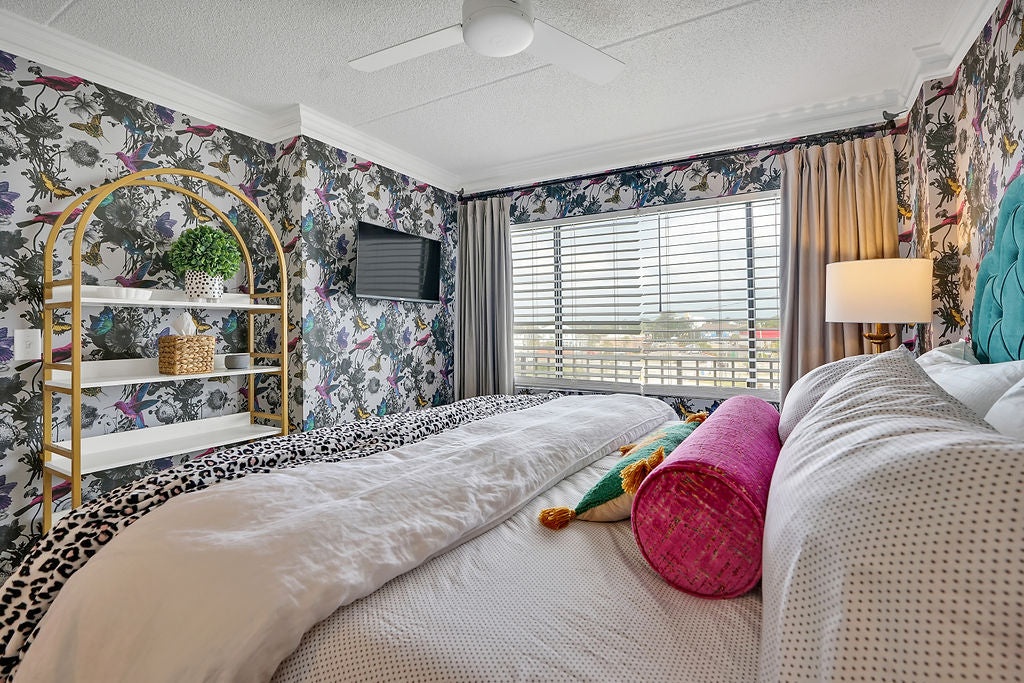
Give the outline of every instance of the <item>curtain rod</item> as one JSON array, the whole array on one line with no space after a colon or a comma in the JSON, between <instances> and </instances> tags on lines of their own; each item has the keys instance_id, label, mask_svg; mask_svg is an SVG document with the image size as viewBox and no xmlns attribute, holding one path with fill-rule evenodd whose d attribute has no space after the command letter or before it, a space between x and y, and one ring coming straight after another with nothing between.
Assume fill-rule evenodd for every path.
<instances>
[{"instance_id":1,"label":"curtain rod","mask_svg":"<svg viewBox=\"0 0 1024 683\"><path fill-rule=\"evenodd\" d=\"M505 195L528 189L576 181L582 181L629 171L642 171L661 166L698 161L741 153L792 147L817 142L824 142L886 130L893 134L905 130L906 122L897 128L894 121L888 120L884 123L874 124L853 128L836 130L818 134L799 137L784 141L777 141L727 150L700 154L673 160L661 161L634 166L622 167L603 171L532 183L467 194L460 190L458 198L461 203L471 200Z\"/></svg>"}]
</instances>

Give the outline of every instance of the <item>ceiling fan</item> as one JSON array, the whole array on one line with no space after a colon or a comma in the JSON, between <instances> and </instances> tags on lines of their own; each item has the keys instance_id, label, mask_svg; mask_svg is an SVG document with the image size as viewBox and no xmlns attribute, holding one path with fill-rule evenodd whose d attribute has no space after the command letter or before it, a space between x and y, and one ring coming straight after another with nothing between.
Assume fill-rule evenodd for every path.
<instances>
[{"instance_id":1,"label":"ceiling fan","mask_svg":"<svg viewBox=\"0 0 1024 683\"><path fill-rule=\"evenodd\" d=\"M535 18L531 0L464 0L462 9L463 23L451 26L350 61L349 66L361 71L372 72L442 49L464 43L476 53L491 57L506 57L527 50L548 63L559 66L595 83L604 84L615 78L625 66L623 62Z\"/></svg>"}]
</instances>

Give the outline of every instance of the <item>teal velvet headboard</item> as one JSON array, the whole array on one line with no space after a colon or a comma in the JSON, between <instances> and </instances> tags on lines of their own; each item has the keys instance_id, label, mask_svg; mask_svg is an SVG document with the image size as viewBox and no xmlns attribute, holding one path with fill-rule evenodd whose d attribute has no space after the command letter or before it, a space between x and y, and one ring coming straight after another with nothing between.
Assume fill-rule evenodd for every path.
<instances>
[{"instance_id":1,"label":"teal velvet headboard","mask_svg":"<svg viewBox=\"0 0 1024 683\"><path fill-rule=\"evenodd\" d=\"M1014 181L1006 190L1000 207L993 248L982 260L978 275L972 325L972 337L975 354L982 363L990 363L1024 359L1024 246L1024 175Z\"/></svg>"}]
</instances>

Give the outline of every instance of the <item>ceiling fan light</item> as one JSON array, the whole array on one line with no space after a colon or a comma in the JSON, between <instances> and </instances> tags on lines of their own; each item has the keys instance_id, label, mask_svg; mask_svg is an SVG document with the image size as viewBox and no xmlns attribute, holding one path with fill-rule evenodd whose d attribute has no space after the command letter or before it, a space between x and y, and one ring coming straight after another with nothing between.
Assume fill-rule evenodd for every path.
<instances>
[{"instance_id":1,"label":"ceiling fan light","mask_svg":"<svg viewBox=\"0 0 1024 683\"><path fill-rule=\"evenodd\" d=\"M463 41L476 53L491 57L507 57L518 53L530 46L534 36L533 18L517 3L506 2L492 3L472 3L478 5L490 5L476 8L463 19Z\"/></svg>"}]
</instances>

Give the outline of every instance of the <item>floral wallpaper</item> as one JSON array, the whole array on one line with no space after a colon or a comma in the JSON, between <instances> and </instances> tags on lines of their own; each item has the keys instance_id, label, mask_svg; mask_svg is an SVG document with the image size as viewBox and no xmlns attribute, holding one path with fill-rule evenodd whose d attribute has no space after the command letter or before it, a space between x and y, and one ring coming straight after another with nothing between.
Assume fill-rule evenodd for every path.
<instances>
[{"instance_id":1,"label":"floral wallpaper","mask_svg":"<svg viewBox=\"0 0 1024 683\"><path fill-rule=\"evenodd\" d=\"M378 165L303 137L269 144L0 51L0 576L10 571L37 536L41 519L41 369L38 361L13 361L13 330L41 327L43 251L53 220L72 197L132 171L158 167L181 167L209 173L240 189L265 211L285 248L289 281L289 334L282 340L274 316L257 316L254 333L257 351L289 350L291 376L288 401L293 428L311 429L344 420L450 402L451 396L455 197ZM117 192L96 213L85 232L84 283L181 289L183 283L169 268L166 249L180 230L212 220L202 209L177 194L134 187ZM444 301L437 305L387 303L353 297L355 224L359 218L444 240ZM246 408L247 384L236 377L87 390L81 415L86 436L234 413ZM83 310L83 356L89 360L155 356L157 337L167 333L181 309L94 307ZM213 201L240 230L254 261L256 291L279 291L276 260L270 238L252 214L221 189L193 179L175 180ZM192 309L199 331L216 336L218 353L244 349L249 330L245 313ZM172 464L168 459L87 475L82 483L87 498ZM257 405L273 411L281 402L278 378L259 375L255 387ZM67 356L71 333L66 310L55 319L55 357ZM70 277L70 229L58 239L55 277ZM70 399L55 399L55 439L69 437ZM68 485L55 491L58 508L69 505ZM246 289L237 276L227 289Z\"/></svg>"},{"instance_id":2,"label":"floral wallpaper","mask_svg":"<svg viewBox=\"0 0 1024 683\"><path fill-rule=\"evenodd\" d=\"M1005 188L1024 169L1024 149L1020 148L1024 127L1024 0L1003 0L952 76L926 82L899 132L908 156L906 206L901 209L907 224L901 237L916 256L930 256L934 262L934 320L924 344L929 347L951 342L969 334L976 275L982 257L992 246L999 204Z\"/></svg>"}]
</instances>

